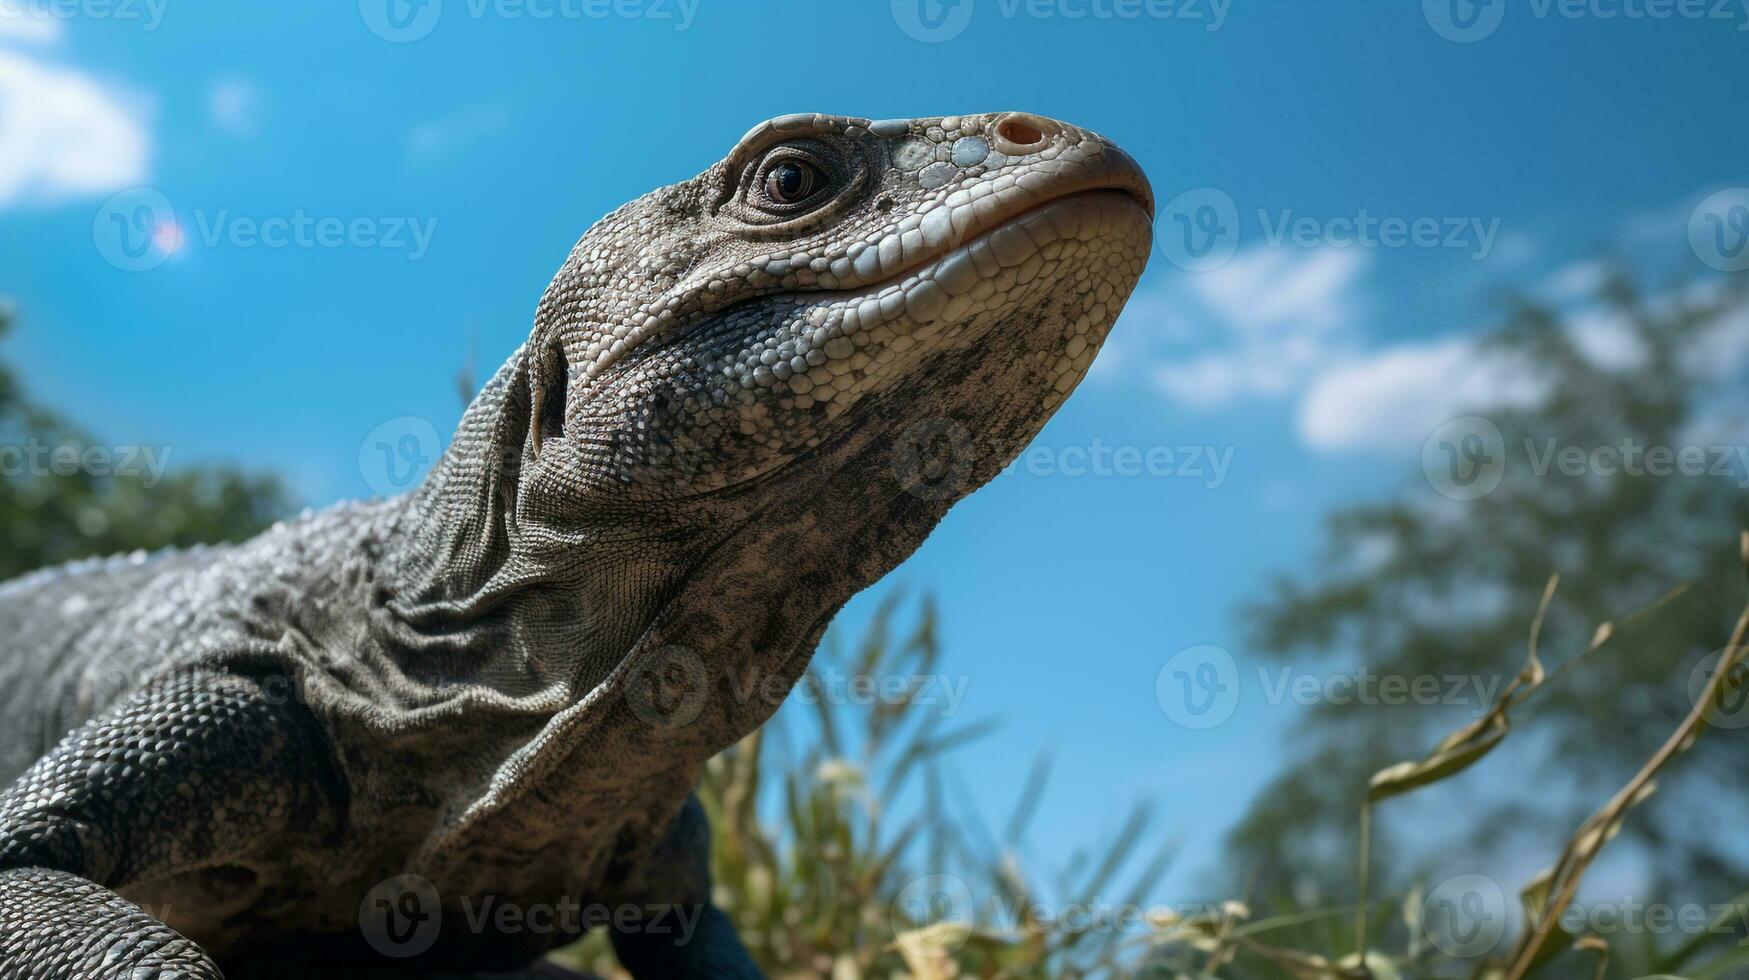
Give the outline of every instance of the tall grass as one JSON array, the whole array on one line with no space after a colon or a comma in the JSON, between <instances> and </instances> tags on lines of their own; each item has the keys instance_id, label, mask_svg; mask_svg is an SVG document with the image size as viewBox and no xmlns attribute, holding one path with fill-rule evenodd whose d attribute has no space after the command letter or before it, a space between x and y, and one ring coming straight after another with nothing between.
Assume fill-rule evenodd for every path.
<instances>
[{"instance_id":1,"label":"tall grass","mask_svg":"<svg viewBox=\"0 0 1749 980\"><path fill-rule=\"evenodd\" d=\"M1513 732L1513 713L1609 642L1616 624L1600 624L1588 643L1550 672L1541 649L1543 618L1559 593L1551 580L1530 630L1525 665L1486 713L1419 757L1379 771L1364 799L1356 801L1360 902L1337 908L1301 908L1255 920L1243 899L1187 911L1147 905L1173 853L1168 845L1140 851L1135 843L1153 835L1150 808L1135 808L1112 847L1088 853L1041 882L1022 860L1029 823L1048 783L1048 763L1035 763L1015 810L995 834L944 767L954 749L991 731L985 722L956 725L916 699L917 687L896 699L834 705L819 697L786 705L772 724L710 762L698 792L714 822L716 900L732 916L757 961L775 978L911 978L915 980L1113 977L1341 980L1415 980L1464 977L1486 980L1662 975L1712 980L1749 976L1749 948L1739 944L1741 924L1725 923L1663 949L1650 936L1573 934L1562 927L1586 871L1638 804L1656 791L1656 778L1707 730L1709 716L1742 677L1749 612L1747 607L1695 709L1628 783L1579 828L1550 868L1522 889L1522 929L1482 957L1457 959L1418 887L1403 895L1367 898L1367 837L1373 808L1456 775L1503 746ZM895 595L879 611L866 634L848 649L829 639L812 669L875 678L926 678L940 673L935 608L925 599L898 630L902 601ZM1078 904L1151 909L1117 928L1084 929L1035 911ZM609 977L621 977L603 938L594 937L558 958ZM1749 571L1749 533L1741 541Z\"/></svg>"}]
</instances>

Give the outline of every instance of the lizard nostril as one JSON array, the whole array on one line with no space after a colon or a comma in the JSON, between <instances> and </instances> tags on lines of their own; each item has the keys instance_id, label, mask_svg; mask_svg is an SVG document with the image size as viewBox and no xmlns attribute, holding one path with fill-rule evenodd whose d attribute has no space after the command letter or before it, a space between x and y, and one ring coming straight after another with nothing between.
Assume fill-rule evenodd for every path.
<instances>
[{"instance_id":1,"label":"lizard nostril","mask_svg":"<svg viewBox=\"0 0 1749 980\"><path fill-rule=\"evenodd\" d=\"M1027 113L1011 113L1000 122L996 129L999 150L1010 155L1032 153L1042 149L1057 129L1049 120Z\"/></svg>"}]
</instances>

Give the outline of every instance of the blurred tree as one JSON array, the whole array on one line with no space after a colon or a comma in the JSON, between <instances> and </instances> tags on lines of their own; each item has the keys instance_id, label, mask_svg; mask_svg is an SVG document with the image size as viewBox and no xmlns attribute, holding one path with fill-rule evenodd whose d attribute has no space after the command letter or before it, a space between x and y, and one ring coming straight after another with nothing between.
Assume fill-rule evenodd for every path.
<instances>
[{"instance_id":1,"label":"blurred tree","mask_svg":"<svg viewBox=\"0 0 1749 980\"><path fill-rule=\"evenodd\" d=\"M1375 875L1395 885L1410 871L1449 870L1456 852L1475 864L1521 843L1544 853L1625 780L1691 709L1690 680L1703 658L1723 647L1744 601L1735 532L1749 526L1742 457L1728 458L1723 473L1607 472L1609 466L1562 466L1549 451L1704 446L1709 468L1721 458L1712 448L1742 445L1740 354L1749 343L1749 283L1716 281L1649 299L1619 276L1577 313L1518 303L1477 354L1487 370L1522 371L1539 394L1515 407L1474 405L1501 433L1504 467L1498 487L1471 501L1434 493L1435 474L1392 499L1339 510L1328 519L1325 551L1314 572L1283 579L1248 612L1255 627L1250 651L1307 670L1351 672L1362 664L1375 676L1508 679L1523 665L1526 632L1549 574L1562 580L1541 644L1550 668L1585 644L1597 623L1625 618L1684 581L1694 585L1657 615L1636 623L1519 713L1519 738L1457 782L1425 791L1454 824L1447 829L1423 807L1414 826L1396 822L1388 802L1375 825ZM1353 881L1358 806L1370 776L1383 766L1419 756L1478 710L1473 699L1455 707L1319 704L1303 721L1297 751L1230 838L1234 875L1259 874L1253 895L1303 901ZM1650 894L1722 901L1749 880L1749 853L1734 842L1748 787L1738 780L1747 732L1719 731L1680 763L1664 791L1627 823L1621 844L1640 844L1652 874ZM1480 465L1482 442L1450 446L1456 465ZM1599 340L1610 340L1613 356L1596 356Z\"/></svg>"},{"instance_id":2,"label":"blurred tree","mask_svg":"<svg viewBox=\"0 0 1749 980\"><path fill-rule=\"evenodd\" d=\"M96 443L73 425L31 398L11 368L0 362L0 446L9 449L0 468L0 580L43 566L83 557L241 539L257 533L290 510L288 495L277 477L250 475L228 467L185 467L158 475L112 475L82 466L74 468L44 464L53 450L64 446L81 453ZM8 334L16 319L12 307L0 298L0 340Z\"/></svg>"}]
</instances>

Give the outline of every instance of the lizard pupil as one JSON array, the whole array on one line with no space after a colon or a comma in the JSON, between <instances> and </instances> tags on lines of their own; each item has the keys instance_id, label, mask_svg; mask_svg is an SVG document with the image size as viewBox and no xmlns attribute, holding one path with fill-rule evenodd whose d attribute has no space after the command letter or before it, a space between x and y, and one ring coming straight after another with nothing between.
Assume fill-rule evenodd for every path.
<instances>
[{"instance_id":1,"label":"lizard pupil","mask_svg":"<svg viewBox=\"0 0 1749 980\"><path fill-rule=\"evenodd\" d=\"M818 182L818 172L809 165L795 161L787 161L771 169L766 180L766 191L771 200L779 204L793 204L804 200L813 193Z\"/></svg>"}]
</instances>

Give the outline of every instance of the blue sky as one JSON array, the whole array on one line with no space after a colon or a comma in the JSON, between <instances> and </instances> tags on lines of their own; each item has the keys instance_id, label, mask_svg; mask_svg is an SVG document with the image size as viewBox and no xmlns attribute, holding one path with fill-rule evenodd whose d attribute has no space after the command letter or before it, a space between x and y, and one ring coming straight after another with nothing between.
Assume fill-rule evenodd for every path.
<instances>
[{"instance_id":1,"label":"blue sky","mask_svg":"<svg viewBox=\"0 0 1749 980\"><path fill-rule=\"evenodd\" d=\"M756 121L803 109L886 118L1022 108L1088 125L1124 145L1150 173L1162 205L1162 245L1093 376L1039 438L1040 454L957 509L918 555L840 619L850 635L894 582L937 594L945 614L946 671L966 684L957 719L1006 718L1001 737L965 749L954 764L989 815L1004 815L1041 749L1057 758L1055 782L1035 825L1035 855L1048 863L1115 830L1134 799L1153 798L1188 849L1168 888L1192 889L1220 837L1286 754L1293 711L1245 694L1226 723L1200 731L1175 722L1155 692L1161 669L1180 651L1212 643L1247 664L1237 608L1279 571L1309 574L1321 515L1333 506L1398 490L1431 495L1418 470L1423 442L1467 400L1512 396L1467 347L1509 287L1572 303L1598 278L1598 256L1625 255L1674 280L1709 273L1704 236L1738 198L1709 196L1748 183L1749 16L1650 18L1634 0L1497 5L1325 0L964 0L813 4L716 0L449 0L414 10L399 34L380 0L317 4L0 0L0 286L23 314L7 352L33 388L112 442L170 446L173 464L222 459L282 473L311 505L370 494L384 479L359 453L383 423L415 417L445 435L460 413L454 377L471 355L483 376L525 336L536 298L578 234L614 205L707 167ZM133 261L115 235L141 204L168 208L181 232ZM1072 473L1103 448L1173 458L1173 474ZM1210 269L1184 252L1181 219L1197 229L1212 214L1228 258ZM1369 217L1438 231L1418 242L1351 243ZM262 244L274 223L325 219L341 240ZM1586 336L1600 357L1622 356L1603 322Z\"/></svg>"}]
</instances>

